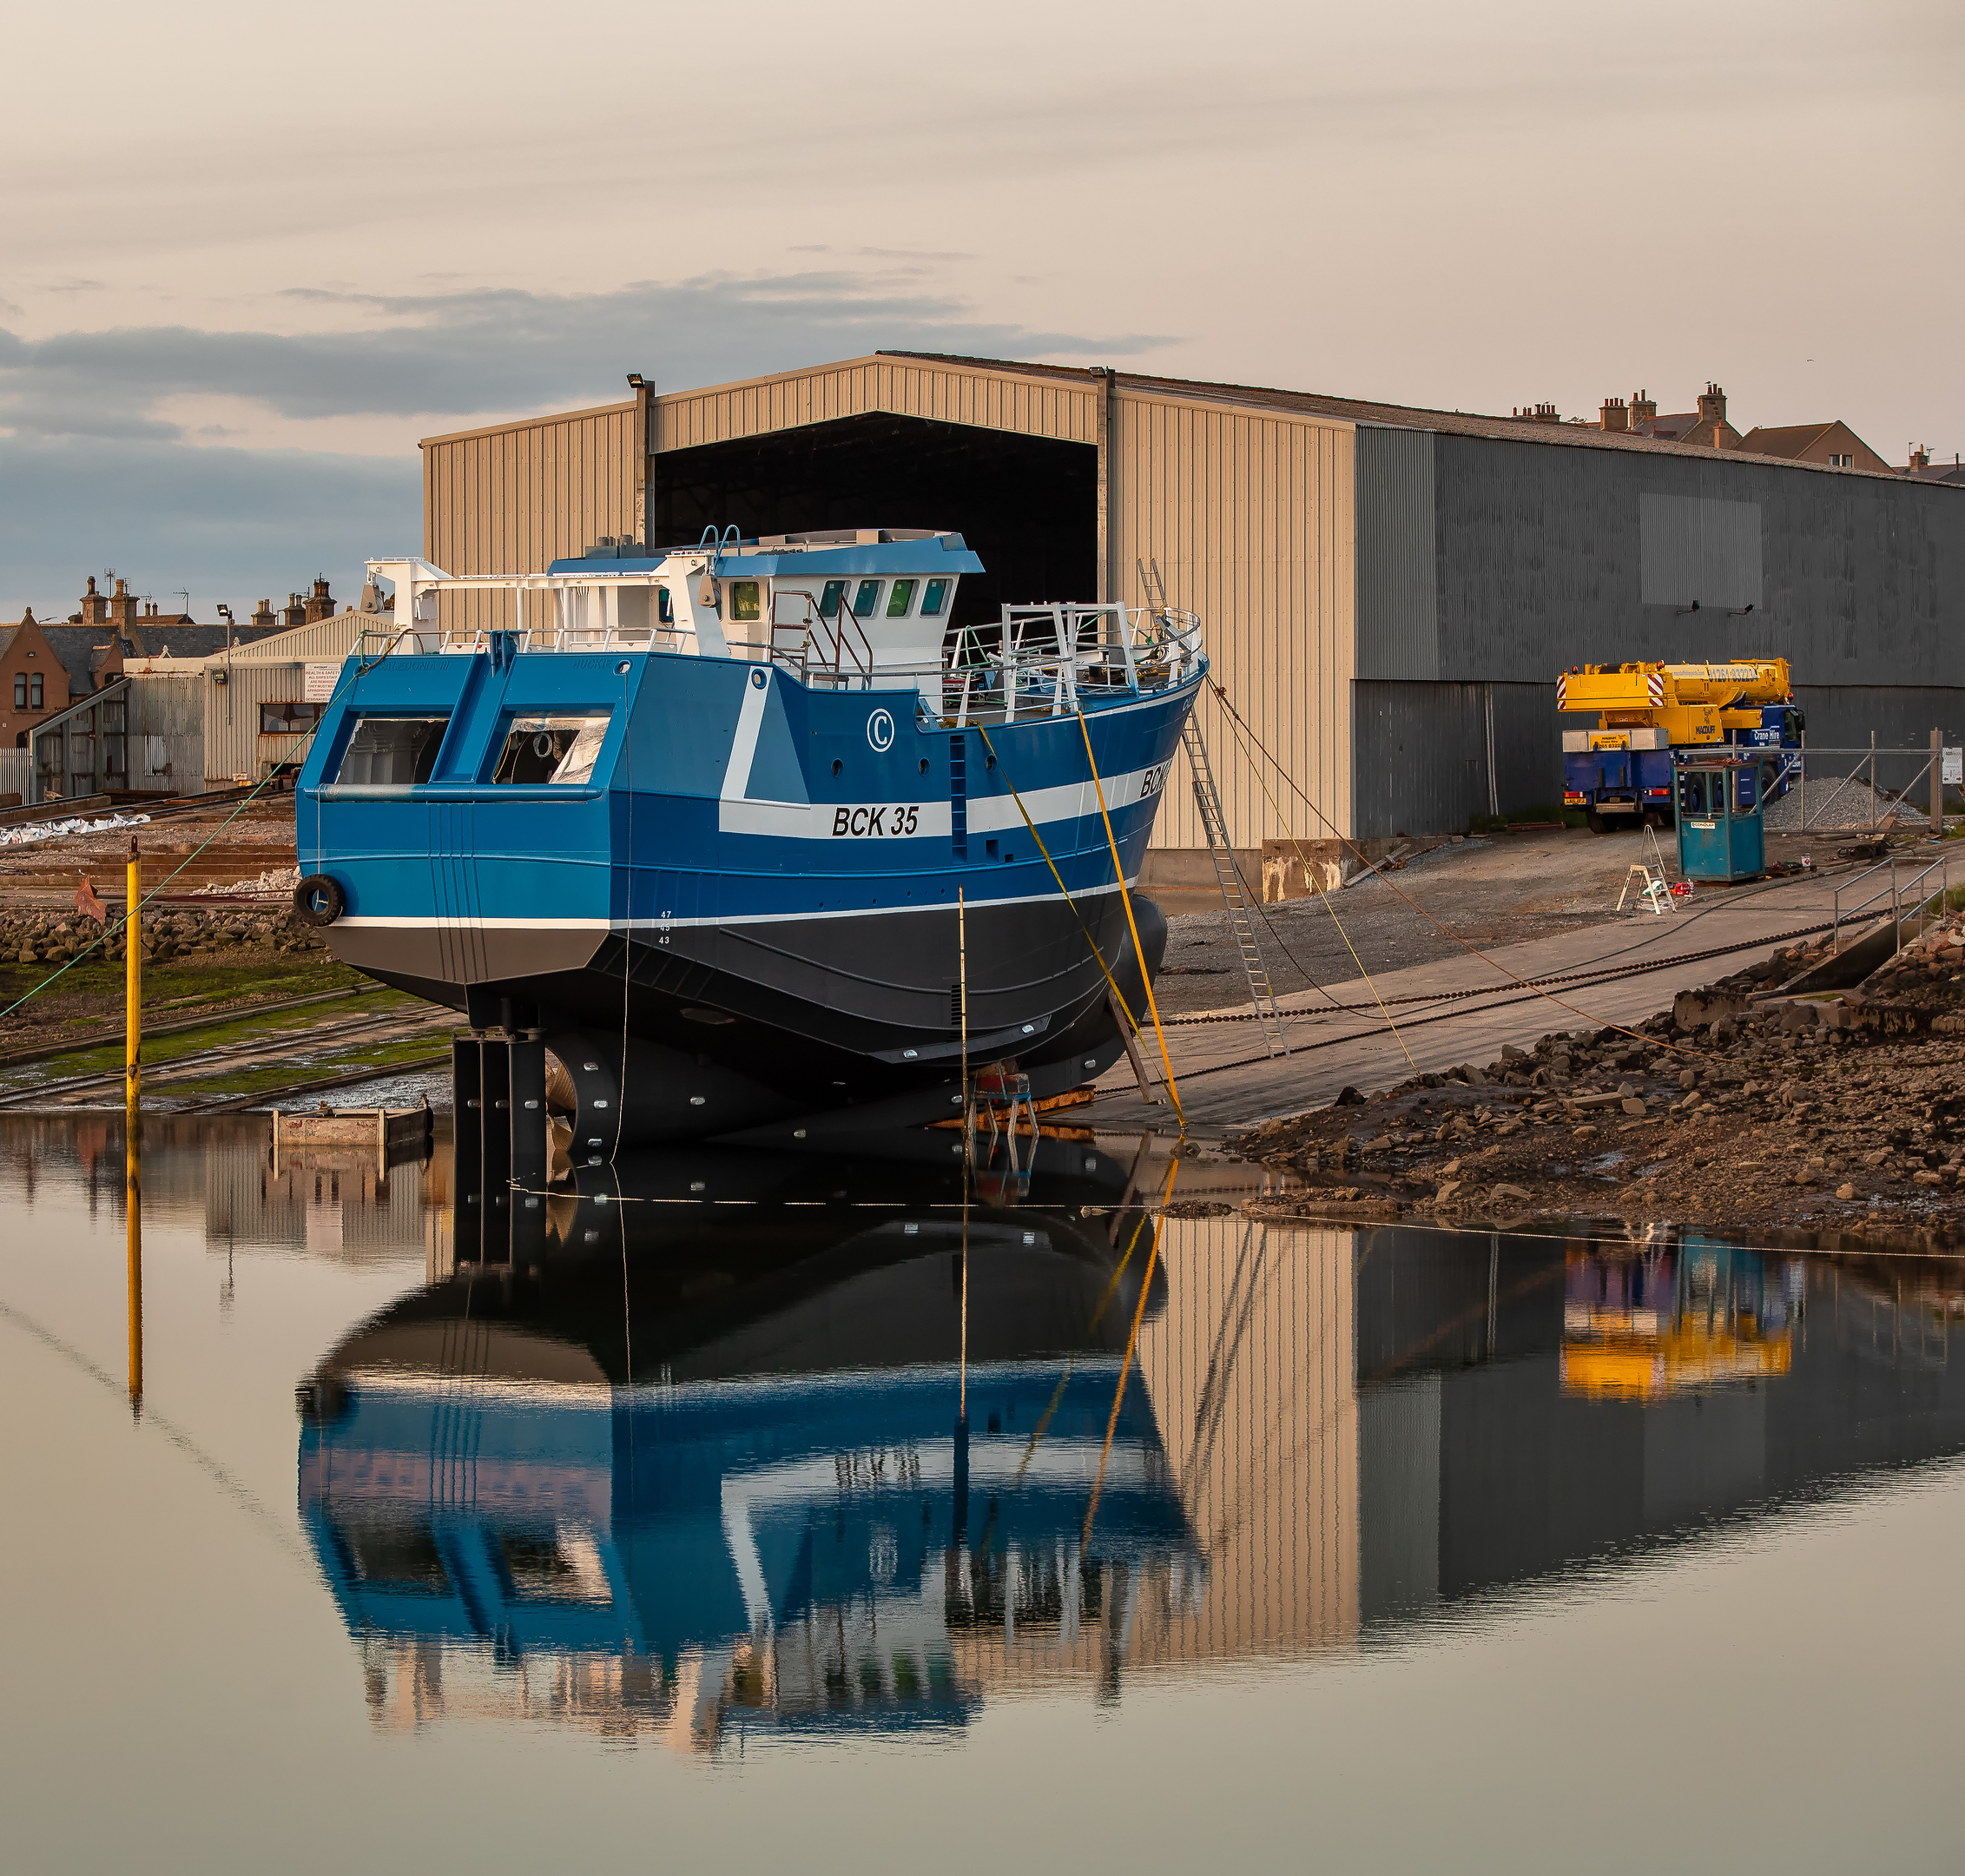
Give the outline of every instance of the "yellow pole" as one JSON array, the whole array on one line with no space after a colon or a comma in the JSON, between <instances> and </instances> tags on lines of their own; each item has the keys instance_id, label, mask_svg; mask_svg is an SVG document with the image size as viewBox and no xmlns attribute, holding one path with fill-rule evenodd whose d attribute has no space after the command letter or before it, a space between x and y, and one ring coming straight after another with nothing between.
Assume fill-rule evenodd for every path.
<instances>
[{"instance_id":1,"label":"yellow pole","mask_svg":"<svg viewBox=\"0 0 1965 1876\"><path fill-rule=\"evenodd\" d=\"M1151 974L1145 962L1118 850L1082 709L1078 713L1118 882L1163 1061L1168 1091L1182 1130L1184 1134L1184 1113L1177 1087L1151 981Z\"/></svg>"},{"instance_id":2,"label":"yellow pole","mask_svg":"<svg viewBox=\"0 0 1965 1876\"><path fill-rule=\"evenodd\" d=\"M126 1187L129 1339L129 1391L133 1408L140 1404L143 1390L141 1216L141 867L137 839L132 836L127 872L124 938L126 948Z\"/></svg>"}]
</instances>

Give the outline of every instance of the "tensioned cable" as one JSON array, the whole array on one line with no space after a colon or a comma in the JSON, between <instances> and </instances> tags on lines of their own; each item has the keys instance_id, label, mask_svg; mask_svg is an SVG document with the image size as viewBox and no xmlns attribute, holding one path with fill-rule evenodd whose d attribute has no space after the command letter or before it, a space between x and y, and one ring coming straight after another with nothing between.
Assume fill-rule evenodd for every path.
<instances>
[{"instance_id":1,"label":"tensioned cable","mask_svg":"<svg viewBox=\"0 0 1965 1876\"><path fill-rule=\"evenodd\" d=\"M1091 1496L1081 1530L1080 1550L1087 1547L1102 1494L1103 1482L1136 1350L1139 1330L1151 1291L1151 1285L1158 1256L1165 1213L1181 1162L1177 1153L1170 1159L1168 1176L1158 1211L1154 1214L1154 1231L1136 1308Z\"/></svg>"},{"instance_id":2,"label":"tensioned cable","mask_svg":"<svg viewBox=\"0 0 1965 1876\"><path fill-rule=\"evenodd\" d=\"M1704 1057L1707 1052L1675 1041L1645 1036L1623 1025L1608 1022L1535 985L1460 935L1399 888L1383 872L1375 875L1398 898L1463 949L1533 995L1540 996L1594 1025L1683 1054ZM1364 862L1365 857L1354 842L1343 835L1254 734L1222 686L1210 679L1220 705L1227 714L1253 771L1260 777L1262 770L1248 750L1251 743L1339 843ZM1292 843L1302 849L1292 835Z\"/></svg>"},{"instance_id":3,"label":"tensioned cable","mask_svg":"<svg viewBox=\"0 0 1965 1876\"><path fill-rule=\"evenodd\" d=\"M996 764L1026 827L1052 875L1061 895L1078 923L1108 988L1135 1038L1143 1032L1103 957L1103 954L1065 882L1022 798L1000 763L985 727L979 723L975 726L992 762Z\"/></svg>"},{"instance_id":4,"label":"tensioned cable","mask_svg":"<svg viewBox=\"0 0 1965 1876\"><path fill-rule=\"evenodd\" d=\"M1303 866L1306 878L1314 880L1325 907L1385 1019L1386 1023L1405 1054L1410 1067L1418 1073L1416 1066L1399 1034L1398 1027L1378 994L1370 974L1344 928L1321 878L1314 870L1292 833L1289 837ZM1250 766L1280 823L1288 829L1289 823L1259 768L1251 762ZM1226 704L1226 694L1218 684L1213 686L1223 703Z\"/></svg>"}]
</instances>

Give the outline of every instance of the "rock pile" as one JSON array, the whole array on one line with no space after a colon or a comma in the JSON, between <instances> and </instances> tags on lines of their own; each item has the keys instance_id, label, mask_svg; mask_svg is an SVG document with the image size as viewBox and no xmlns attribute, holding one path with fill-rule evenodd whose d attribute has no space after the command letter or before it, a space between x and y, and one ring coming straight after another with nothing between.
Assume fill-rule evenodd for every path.
<instances>
[{"instance_id":1,"label":"rock pile","mask_svg":"<svg viewBox=\"0 0 1965 1876\"><path fill-rule=\"evenodd\" d=\"M145 958L213 961L236 955L289 953L320 947L320 935L297 921L289 906L149 909L142 920L142 940ZM97 944L97 955L105 955L99 944L104 928L92 918L72 911L19 913L0 917L0 965L61 964ZM105 955L112 961L124 957L123 939L112 924Z\"/></svg>"},{"instance_id":2,"label":"rock pile","mask_svg":"<svg viewBox=\"0 0 1965 1876\"><path fill-rule=\"evenodd\" d=\"M1561 1214L1738 1227L1774 1225L1949 1230L1965 1221L1965 931L1955 918L1899 955L1857 989L1811 1001L1782 996L1777 988L1827 958L1827 945L1795 948L1676 1001L1638 1026L1545 1034L1530 1049L1509 1046L1494 1062L1418 1076L1385 1092L1261 1126L1230 1144L1236 1155L1293 1176L1296 1188L1263 1206L1267 1213L1365 1217L1394 1202L1402 1213L1520 1218Z\"/></svg>"}]
</instances>

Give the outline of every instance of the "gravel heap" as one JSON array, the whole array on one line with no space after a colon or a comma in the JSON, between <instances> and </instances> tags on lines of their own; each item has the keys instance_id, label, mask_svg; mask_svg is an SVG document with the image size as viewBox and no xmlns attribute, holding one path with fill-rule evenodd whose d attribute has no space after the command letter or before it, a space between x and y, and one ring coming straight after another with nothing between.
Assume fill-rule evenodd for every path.
<instances>
[{"instance_id":1,"label":"gravel heap","mask_svg":"<svg viewBox=\"0 0 1965 1876\"><path fill-rule=\"evenodd\" d=\"M1808 831L1868 830L1896 813L1901 824L1915 818L1928 818L1928 801L1922 807L1873 789L1866 781L1810 776L1807 788ZM1798 833L1803 831L1803 791L1791 782L1786 794L1769 803L1763 811L1763 826L1771 833Z\"/></svg>"},{"instance_id":2,"label":"gravel heap","mask_svg":"<svg viewBox=\"0 0 1965 1876\"><path fill-rule=\"evenodd\" d=\"M1369 1098L1348 1089L1330 1108L1263 1124L1230 1144L1233 1153L1300 1179L1302 1188L1248 1206L1252 1216L1388 1219L1408 1214L1455 1222L1572 1216L1738 1229L1773 1226L1949 1237L1965 1225L1965 922L1954 917L1854 990L1824 1002L1765 994L1826 955L1825 945L1794 948L1711 986L1686 993L1639 1026L1545 1034L1529 1049L1507 1047L1495 1063L1418 1077Z\"/></svg>"}]
</instances>

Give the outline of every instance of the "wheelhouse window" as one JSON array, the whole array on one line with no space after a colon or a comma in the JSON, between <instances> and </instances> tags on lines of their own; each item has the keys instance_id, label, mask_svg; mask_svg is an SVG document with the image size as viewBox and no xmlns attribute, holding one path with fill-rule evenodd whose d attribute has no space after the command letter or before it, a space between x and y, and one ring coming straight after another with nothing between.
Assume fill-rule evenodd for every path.
<instances>
[{"instance_id":1,"label":"wheelhouse window","mask_svg":"<svg viewBox=\"0 0 1965 1876\"><path fill-rule=\"evenodd\" d=\"M262 704L260 707L260 734L265 736L302 735L310 731L319 722L326 705L319 703L275 702Z\"/></svg>"},{"instance_id":2,"label":"wheelhouse window","mask_svg":"<svg viewBox=\"0 0 1965 1876\"><path fill-rule=\"evenodd\" d=\"M656 588L657 618L663 626L671 626L674 623L674 604L672 593L669 587L663 585Z\"/></svg>"},{"instance_id":3,"label":"wheelhouse window","mask_svg":"<svg viewBox=\"0 0 1965 1876\"><path fill-rule=\"evenodd\" d=\"M426 783L432 773L448 722L448 717L359 717L342 758L335 779L339 784L352 786L411 786Z\"/></svg>"},{"instance_id":4,"label":"wheelhouse window","mask_svg":"<svg viewBox=\"0 0 1965 1876\"><path fill-rule=\"evenodd\" d=\"M761 583L755 580L737 580L730 583L730 611L729 616L732 621L757 621L761 617Z\"/></svg>"},{"instance_id":5,"label":"wheelhouse window","mask_svg":"<svg viewBox=\"0 0 1965 1876\"><path fill-rule=\"evenodd\" d=\"M907 615L912 606L914 593L919 582L913 579L896 579L892 585L885 615L889 618L903 618Z\"/></svg>"},{"instance_id":6,"label":"wheelhouse window","mask_svg":"<svg viewBox=\"0 0 1965 1876\"><path fill-rule=\"evenodd\" d=\"M818 607L820 617L828 622L838 616L847 582L834 578L824 583Z\"/></svg>"},{"instance_id":7,"label":"wheelhouse window","mask_svg":"<svg viewBox=\"0 0 1965 1876\"><path fill-rule=\"evenodd\" d=\"M511 722L492 779L495 783L518 785L570 785L590 782L610 720L607 711L518 717Z\"/></svg>"},{"instance_id":8,"label":"wheelhouse window","mask_svg":"<svg viewBox=\"0 0 1965 1876\"><path fill-rule=\"evenodd\" d=\"M858 618L863 618L874 617L877 606L881 584L877 578L860 582L854 601L854 613Z\"/></svg>"},{"instance_id":9,"label":"wheelhouse window","mask_svg":"<svg viewBox=\"0 0 1965 1876\"><path fill-rule=\"evenodd\" d=\"M920 606L921 616L936 617L943 612L946 601L947 591L950 582L943 578L933 578L926 582Z\"/></svg>"}]
</instances>

